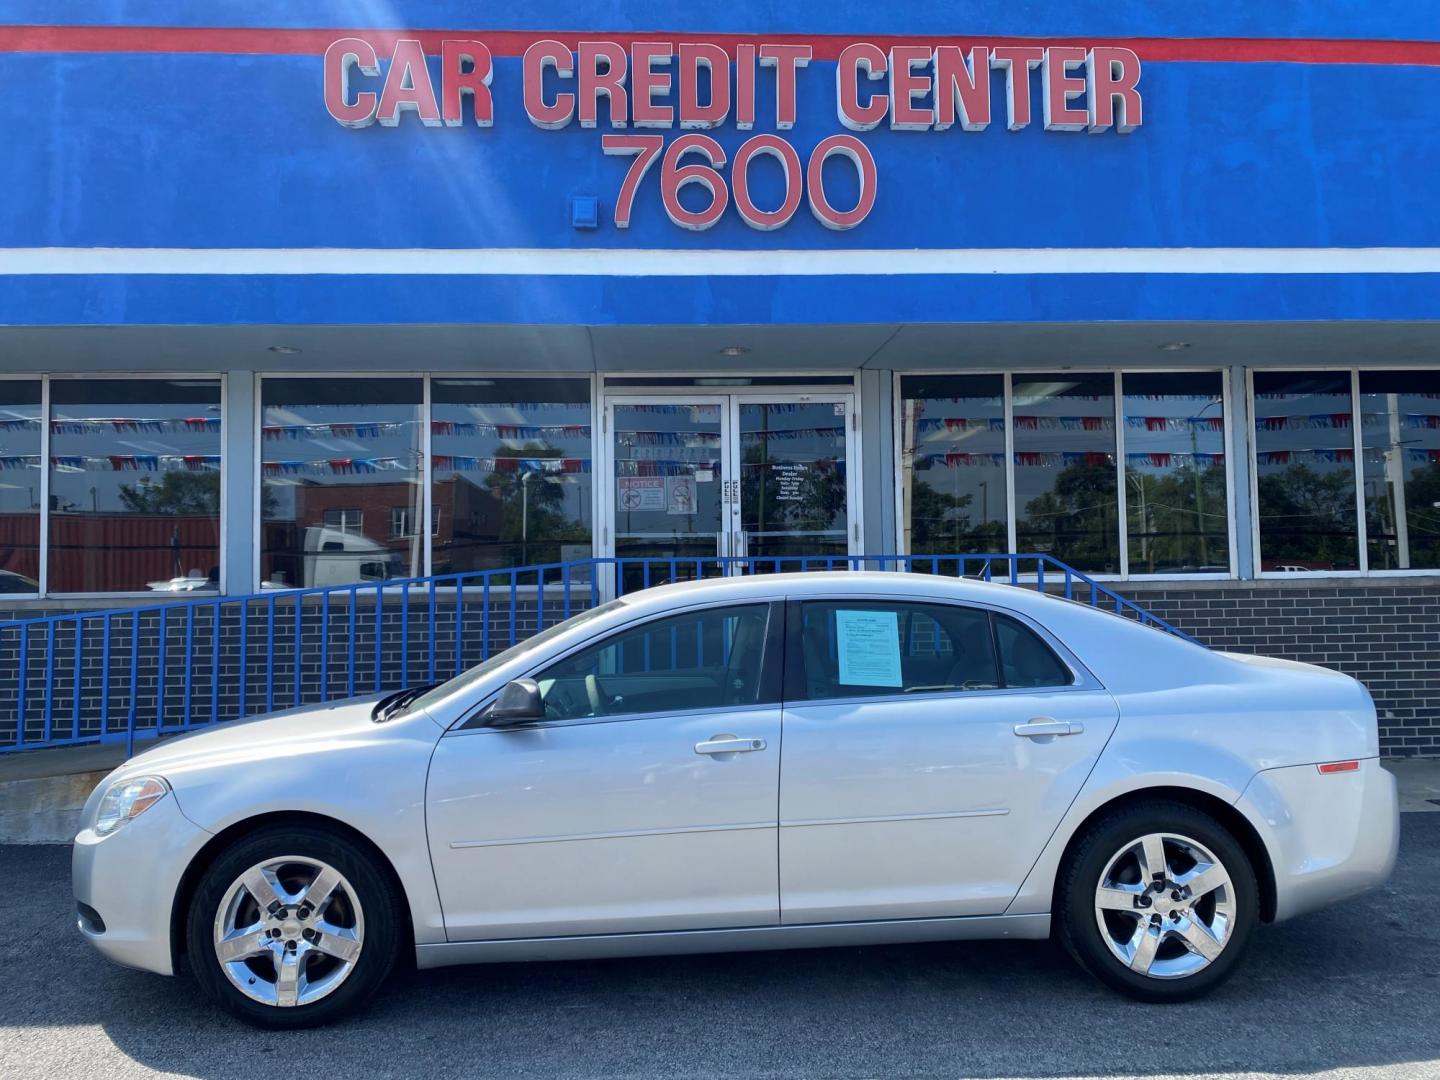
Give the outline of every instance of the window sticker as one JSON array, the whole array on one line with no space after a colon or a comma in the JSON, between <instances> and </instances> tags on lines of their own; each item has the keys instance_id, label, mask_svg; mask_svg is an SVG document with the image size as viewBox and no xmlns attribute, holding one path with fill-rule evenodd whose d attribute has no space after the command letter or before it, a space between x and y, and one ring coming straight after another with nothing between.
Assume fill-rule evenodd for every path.
<instances>
[{"instance_id":1,"label":"window sticker","mask_svg":"<svg viewBox=\"0 0 1440 1080\"><path fill-rule=\"evenodd\" d=\"M835 615L840 684L900 688L902 681L897 612L891 611L836 610Z\"/></svg>"}]
</instances>

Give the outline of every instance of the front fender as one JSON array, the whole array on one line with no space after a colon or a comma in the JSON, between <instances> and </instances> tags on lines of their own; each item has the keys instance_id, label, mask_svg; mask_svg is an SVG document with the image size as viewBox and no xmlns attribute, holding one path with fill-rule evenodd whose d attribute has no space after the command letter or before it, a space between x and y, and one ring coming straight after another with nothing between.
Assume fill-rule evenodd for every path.
<instances>
[{"instance_id":1,"label":"front fender","mask_svg":"<svg viewBox=\"0 0 1440 1080\"><path fill-rule=\"evenodd\" d=\"M371 841L392 863L409 905L416 944L444 942L444 920L429 855L425 821L425 783L436 739L435 729L428 723L403 732L376 726L373 735L275 746L257 745L253 759L240 767L234 759L212 765L199 761L165 772L187 817L209 833L217 834L270 814L301 813L328 818L350 827Z\"/></svg>"}]
</instances>

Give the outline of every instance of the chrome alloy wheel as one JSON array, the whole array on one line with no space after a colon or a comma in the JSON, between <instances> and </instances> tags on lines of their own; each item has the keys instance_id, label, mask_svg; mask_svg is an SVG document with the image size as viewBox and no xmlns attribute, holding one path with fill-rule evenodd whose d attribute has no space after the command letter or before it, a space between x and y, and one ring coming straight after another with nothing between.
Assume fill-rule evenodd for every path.
<instances>
[{"instance_id":1,"label":"chrome alloy wheel","mask_svg":"<svg viewBox=\"0 0 1440 1080\"><path fill-rule=\"evenodd\" d=\"M1191 838L1169 833L1150 833L1126 845L1108 861L1095 893L1095 912L1101 935L1113 955L1131 970L1151 978L1176 979L1196 974L1216 960L1229 942L1236 915L1236 891L1226 868L1208 849Z\"/></svg>"},{"instance_id":2,"label":"chrome alloy wheel","mask_svg":"<svg viewBox=\"0 0 1440 1080\"><path fill-rule=\"evenodd\" d=\"M219 966L231 983L245 995L269 1006L288 1007L307 1005L332 993L350 976L361 954L364 938L364 915L352 885L334 868L313 858L292 856L267 860L250 868L231 884L220 903L214 925L214 947Z\"/></svg>"}]
</instances>

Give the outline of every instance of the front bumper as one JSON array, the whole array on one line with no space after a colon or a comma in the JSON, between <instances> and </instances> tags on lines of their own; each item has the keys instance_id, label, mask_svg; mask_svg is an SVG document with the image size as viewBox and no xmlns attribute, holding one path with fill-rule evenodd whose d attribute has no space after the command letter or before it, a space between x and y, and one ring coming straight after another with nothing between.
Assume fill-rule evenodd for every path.
<instances>
[{"instance_id":1,"label":"front bumper","mask_svg":"<svg viewBox=\"0 0 1440 1080\"><path fill-rule=\"evenodd\" d=\"M1315 764L1265 770L1255 775L1236 805L1260 831L1271 858L1276 884L1277 922L1362 893L1383 883L1392 872L1398 848L1399 823L1397 787L1394 777L1382 767L1378 758L1362 759L1354 772L1321 774Z\"/></svg>"},{"instance_id":2,"label":"front bumper","mask_svg":"<svg viewBox=\"0 0 1440 1080\"><path fill-rule=\"evenodd\" d=\"M88 826L75 837L72 855L72 879L75 901L99 915L103 929L91 918L77 917L78 929L106 957L125 966L166 975L174 973L171 943L171 920L174 901L183 872L211 835L185 818L172 791L139 817L109 836L99 837Z\"/></svg>"}]
</instances>

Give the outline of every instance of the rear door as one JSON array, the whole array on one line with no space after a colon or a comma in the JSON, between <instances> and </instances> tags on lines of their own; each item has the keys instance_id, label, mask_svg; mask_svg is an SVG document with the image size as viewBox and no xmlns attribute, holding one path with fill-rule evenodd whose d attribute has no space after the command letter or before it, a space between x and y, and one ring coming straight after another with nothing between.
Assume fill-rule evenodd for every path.
<instances>
[{"instance_id":1,"label":"rear door","mask_svg":"<svg viewBox=\"0 0 1440 1080\"><path fill-rule=\"evenodd\" d=\"M998 914L1004 911L1096 761L1117 720L1112 697L1035 626L1013 617L959 604L861 599L791 602L780 792L780 915L784 924Z\"/></svg>"}]
</instances>

